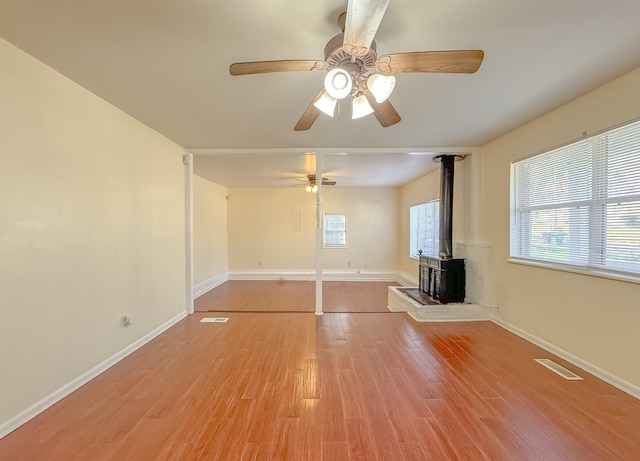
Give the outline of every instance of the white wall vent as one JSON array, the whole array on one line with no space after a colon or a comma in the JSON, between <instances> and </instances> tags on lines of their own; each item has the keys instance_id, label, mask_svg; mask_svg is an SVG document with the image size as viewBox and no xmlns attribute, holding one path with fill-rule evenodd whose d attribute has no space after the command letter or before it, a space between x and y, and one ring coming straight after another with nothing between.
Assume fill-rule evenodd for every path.
<instances>
[{"instance_id":1,"label":"white wall vent","mask_svg":"<svg viewBox=\"0 0 640 461\"><path fill-rule=\"evenodd\" d=\"M569 370L556 363L549 359L534 359L536 361L557 374L568 380L583 380L583 379Z\"/></svg>"}]
</instances>

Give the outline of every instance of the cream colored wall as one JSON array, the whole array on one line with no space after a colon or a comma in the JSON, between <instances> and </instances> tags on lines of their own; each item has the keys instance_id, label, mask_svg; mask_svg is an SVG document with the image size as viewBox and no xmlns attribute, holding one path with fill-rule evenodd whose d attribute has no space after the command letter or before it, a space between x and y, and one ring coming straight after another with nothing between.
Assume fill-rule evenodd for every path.
<instances>
[{"instance_id":1,"label":"cream colored wall","mask_svg":"<svg viewBox=\"0 0 640 461\"><path fill-rule=\"evenodd\" d=\"M313 269L315 265L315 196L299 188L274 188L270 189L229 189L228 214L229 270L288 270ZM328 269L395 270L398 238L398 214L399 192L397 188L339 188L325 187L323 195L323 210L328 213L347 213L348 249L328 249L323 252L323 268ZM292 211L302 213L302 231L293 231L290 225Z\"/></svg>"},{"instance_id":2,"label":"cream colored wall","mask_svg":"<svg viewBox=\"0 0 640 461\"><path fill-rule=\"evenodd\" d=\"M193 202L194 224L193 230L194 246L194 284L198 284L219 276L226 276L228 269L227 224L227 188L209 181L197 175L193 175Z\"/></svg>"},{"instance_id":3,"label":"cream colored wall","mask_svg":"<svg viewBox=\"0 0 640 461\"><path fill-rule=\"evenodd\" d=\"M400 233L398 253L398 270L417 282L418 276L418 260L409 256L409 230L410 226L409 219L409 210L412 206L438 199L440 194L440 169L438 168L424 176L413 181L400 189ZM462 242L465 238L464 234L465 216L464 212L465 200L465 171L467 159L455 162L454 173L453 227L452 231L453 243ZM454 257L461 257L456 254L454 244Z\"/></svg>"},{"instance_id":4,"label":"cream colored wall","mask_svg":"<svg viewBox=\"0 0 640 461\"><path fill-rule=\"evenodd\" d=\"M580 138L583 132L594 133L640 116L640 68L632 72L492 142L481 149L481 197L482 209L481 234L483 241L491 243L496 298L502 319L606 371L635 385L640 387L640 368L637 355L640 350L640 284L619 281L509 263L509 199L510 161L539 153Z\"/></svg>"},{"instance_id":5,"label":"cream colored wall","mask_svg":"<svg viewBox=\"0 0 640 461\"><path fill-rule=\"evenodd\" d=\"M400 192L398 188L339 188L325 187L323 194L323 213L347 213L347 249L325 249L322 256L323 260L323 267L327 269L395 270L397 266L397 244L399 237L399 214Z\"/></svg>"},{"instance_id":6,"label":"cream colored wall","mask_svg":"<svg viewBox=\"0 0 640 461\"><path fill-rule=\"evenodd\" d=\"M315 252L315 206L312 195L301 189L275 189L229 188L228 193L228 232L229 270L290 269L313 268ZM292 211L301 212L303 219L302 231L291 231L290 218Z\"/></svg>"},{"instance_id":7,"label":"cream colored wall","mask_svg":"<svg viewBox=\"0 0 640 461\"><path fill-rule=\"evenodd\" d=\"M185 193L183 149L0 38L0 290L0 426L185 310L187 291L185 277ZM131 313L135 323L126 329L121 326L121 315Z\"/></svg>"}]
</instances>

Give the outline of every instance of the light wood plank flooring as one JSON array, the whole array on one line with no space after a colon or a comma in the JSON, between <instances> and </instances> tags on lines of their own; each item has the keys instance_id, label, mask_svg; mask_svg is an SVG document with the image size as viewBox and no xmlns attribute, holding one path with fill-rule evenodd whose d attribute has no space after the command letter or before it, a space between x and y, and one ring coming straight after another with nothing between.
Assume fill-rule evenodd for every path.
<instances>
[{"instance_id":1,"label":"light wood plank flooring","mask_svg":"<svg viewBox=\"0 0 640 461\"><path fill-rule=\"evenodd\" d=\"M195 310L200 312L204 311L279 312L315 312L315 281L228 281L204 294L195 300ZM323 312L389 312L387 308L387 291L389 286L398 286L398 282L352 282L324 281L323 286Z\"/></svg>"},{"instance_id":2,"label":"light wood plank flooring","mask_svg":"<svg viewBox=\"0 0 640 461\"><path fill-rule=\"evenodd\" d=\"M546 460L640 460L640 402L563 361L555 360L583 377L585 381L566 381L535 362L533 358L554 357L490 322L418 324L403 313L324 314L321 318L309 313L230 313L228 323L198 323L207 314L195 313L28 423L0 441L1 460L119 460L390 460Z\"/></svg>"}]
</instances>

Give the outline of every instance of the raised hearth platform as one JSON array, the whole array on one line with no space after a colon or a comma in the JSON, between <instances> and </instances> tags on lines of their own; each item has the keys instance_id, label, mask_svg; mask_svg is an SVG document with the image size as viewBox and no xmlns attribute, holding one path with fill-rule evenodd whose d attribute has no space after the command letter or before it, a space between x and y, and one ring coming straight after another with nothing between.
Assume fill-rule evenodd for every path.
<instances>
[{"instance_id":1,"label":"raised hearth platform","mask_svg":"<svg viewBox=\"0 0 640 461\"><path fill-rule=\"evenodd\" d=\"M418 288L394 287L388 287L388 309L394 312L406 312L415 320L419 322L444 322L467 321L480 321L491 320L492 315L496 313L496 309L489 309L477 304L456 303L446 304L440 304L429 299L432 304L423 304L412 298L406 294L407 289L413 290Z\"/></svg>"}]
</instances>

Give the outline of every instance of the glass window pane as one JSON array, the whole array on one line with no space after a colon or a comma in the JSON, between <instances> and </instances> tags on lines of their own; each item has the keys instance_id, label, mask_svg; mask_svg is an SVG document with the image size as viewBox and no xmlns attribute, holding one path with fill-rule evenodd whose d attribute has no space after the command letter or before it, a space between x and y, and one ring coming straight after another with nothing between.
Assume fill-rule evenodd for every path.
<instances>
[{"instance_id":1,"label":"glass window pane","mask_svg":"<svg viewBox=\"0 0 640 461\"><path fill-rule=\"evenodd\" d=\"M323 247L346 247L346 214L324 214L323 219Z\"/></svg>"},{"instance_id":2,"label":"glass window pane","mask_svg":"<svg viewBox=\"0 0 640 461\"><path fill-rule=\"evenodd\" d=\"M439 201L435 200L430 202L410 207L410 256L417 257L420 249L425 255L437 256L439 251Z\"/></svg>"},{"instance_id":3,"label":"glass window pane","mask_svg":"<svg viewBox=\"0 0 640 461\"><path fill-rule=\"evenodd\" d=\"M630 124L512 164L510 249L512 257L544 261L582 267L588 270L640 273L640 120Z\"/></svg>"},{"instance_id":4,"label":"glass window pane","mask_svg":"<svg viewBox=\"0 0 640 461\"><path fill-rule=\"evenodd\" d=\"M640 201L634 201L625 203L611 204L606 207L606 256L604 262L605 266L621 270L628 270L640 273Z\"/></svg>"}]
</instances>

